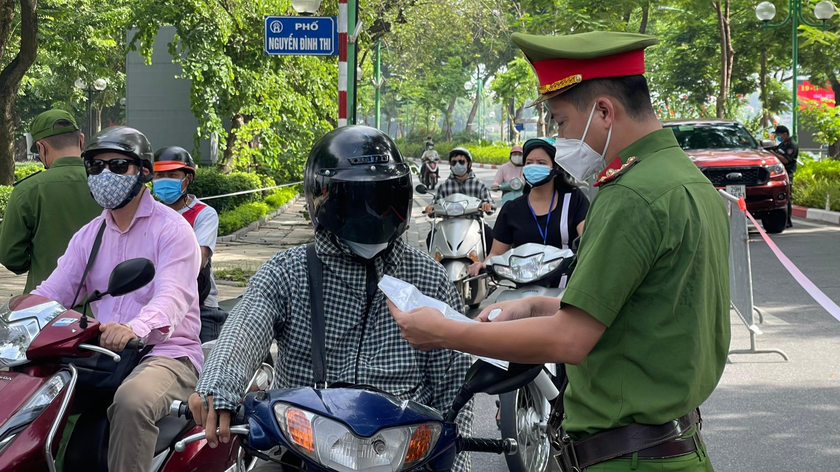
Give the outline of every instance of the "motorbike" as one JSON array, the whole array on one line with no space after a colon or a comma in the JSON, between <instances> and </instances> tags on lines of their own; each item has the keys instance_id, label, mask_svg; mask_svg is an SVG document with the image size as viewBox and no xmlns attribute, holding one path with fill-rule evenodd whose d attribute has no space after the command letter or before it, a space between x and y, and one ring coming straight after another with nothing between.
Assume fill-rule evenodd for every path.
<instances>
[{"instance_id":1,"label":"motorbike","mask_svg":"<svg viewBox=\"0 0 840 472\"><path fill-rule=\"evenodd\" d=\"M491 292L488 280L480 278L476 279L469 276L469 266L473 263L483 260L487 252L484 241L484 220L480 199L457 193L448 196L441 201L434 204L433 213L427 216L433 218L429 251L436 261L442 264L461 297L464 304L475 310ZM416 188L418 193L427 194L427 188L419 184Z\"/></svg>"},{"instance_id":2,"label":"motorbike","mask_svg":"<svg viewBox=\"0 0 840 472\"><path fill-rule=\"evenodd\" d=\"M507 371L478 359L470 369L449 410L442 413L414 401L404 400L371 387L359 386L319 389L310 387L270 390L247 394L232 416L230 433L240 437L240 444L253 456L283 464L289 470L304 470L312 472L372 470L417 472L422 471L449 471L460 452L477 452L499 454L515 454L519 444L513 439L484 439L465 437L459 433L455 420L460 410L478 393L496 395L517 389L533 381L540 374L541 366L511 364ZM204 432L180 440L175 447L179 451L205 439Z\"/></svg>"},{"instance_id":3,"label":"motorbike","mask_svg":"<svg viewBox=\"0 0 840 472\"><path fill-rule=\"evenodd\" d=\"M523 195L524 181L516 176L510 181L499 185L499 189L502 193L501 205L503 206L506 202L513 200Z\"/></svg>"},{"instance_id":4,"label":"motorbike","mask_svg":"<svg viewBox=\"0 0 840 472\"><path fill-rule=\"evenodd\" d=\"M439 179L439 160L426 160L425 165L423 170L422 181L425 186L430 189L434 189L438 183Z\"/></svg>"},{"instance_id":5,"label":"motorbike","mask_svg":"<svg viewBox=\"0 0 840 472\"><path fill-rule=\"evenodd\" d=\"M120 363L121 355L98 345L100 323L47 298L34 295L21 295L11 299L0 308L0 370L0 386L4 400L0 406L0 471L56 471L55 458L66 422L72 407L90 402L84 395L76 399L78 371L71 359L88 357L97 352ZM236 466L242 450L233 442L213 450L205 444L193 444L185 454L173 455L173 445L177 440L200 431L192 421L167 416L155 424L160 429L151 472L170 472L202 469L224 471ZM107 446L109 426L103 405L95 405L93 411L85 409L71 437L62 466L63 470L107 470ZM96 292L87 299L89 303L107 296L121 296L142 288L154 278L154 265L147 258L125 260L113 270L106 293ZM126 350L141 350L144 346L138 338L127 343ZM89 427L80 428L83 418ZM62 358L71 360L62 365Z\"/></svg>"},{"instance_id":6,"label":"motorbike","mask_svg":"<svg viewBox=\"0 0 840 472\"><path fill-rule=\"evenodd\" d=\"M500 428L502 436L515 439L519 445L519 453L505 457L510 472L542 472L548 469L550 458L550 442L546 429L552 406L559 395L565 375L564 365L545 364L535 380L519 389L500 395L499 401L500 413ZM559 280L569 275L576 254L570 249L563 250L542 244L530 243L512 249L504 254L490 258L486 263L486 273L500 285L506 285L509 289L498 293L497 302L516 300L533 296L548 296L560 298L565 289L557 287Z\"/></svg>"}]
</instances>

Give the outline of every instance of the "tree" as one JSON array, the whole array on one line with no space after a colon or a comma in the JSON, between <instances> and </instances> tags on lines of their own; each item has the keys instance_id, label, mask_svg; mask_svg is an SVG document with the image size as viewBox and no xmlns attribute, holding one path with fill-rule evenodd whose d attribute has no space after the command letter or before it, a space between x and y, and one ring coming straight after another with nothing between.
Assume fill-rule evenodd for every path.
<instances>
[{"instance_id":1,"label":"tree","mask_svg":"<svg viewBox=\"0 0 840 472\"><path fill-rule=\"evenodd\" d=\"M513 103L512 107L508 107L507 112L510 125L511 133L515 133L518 141L518 132L513 131L515 121L520 118L526 101L533 97L537 86L537 81L527 60L522 57L517 57L507 64L505 72L497 73L491 85L490 89L501 103Z\"/></svg>"},{"instance_id":2,"label":"tree","mask_svg":"<svg viewBox=\"0 0 840 472\"><path fill-rule=\"evenodd\" d=\"M800 30L803 40L800 44L801 56L801 63L805 71L810 73L814 83L828 83L835 95L835 99L840 99L840 61L840 53L837 46L840 41L840 28L836 26L826 30L805 25L801 25ZM830 145L829 154L836 159L840 158L840 143L836 141L831 143L825 142ZM825 110L826 105L820 105L820 110Z\"/></svg>"},{"instance_id":3,"label":"tree","mask_svg":"<svg viewBox=\"0 0 840 472\"><path fill-rule=\"evenodd\" d=\"M19 10L16 10L16 0L0 0L0 64L4 66L0 72L0 185L11 185L14 181L14 138L16 118L15 107L20 84L26 72L35 61L37 53L38 20L37 15L37 0L19 0ZM7 54L11 57L12 51L17 51L7 63ZM18 12L19 20L15 26L16 12Z\"/></svg>"},{"instance_id":4,"label":"tree","mask_svg":"<svg viewBox=\"0 0 840 472\"><path fill-rule=\"evenodd\" d=\"M811 129L815 131L814 139L819 143L829 146L830 148L840 141L840 110L832 104L825 101L817 102L811 101L805 103L801 112L801 116L804 124ZM832 157L836 159L838 156L832 154Z\"/></svg>"}]
</instances>

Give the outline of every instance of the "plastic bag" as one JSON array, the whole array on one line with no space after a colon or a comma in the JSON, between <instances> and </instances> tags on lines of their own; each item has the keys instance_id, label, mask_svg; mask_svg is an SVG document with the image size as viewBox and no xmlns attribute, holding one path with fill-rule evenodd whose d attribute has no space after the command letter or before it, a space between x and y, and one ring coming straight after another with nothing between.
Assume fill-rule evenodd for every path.
<instances>
[{"instance_id":1,"label":"plastic bag","mask_svg":"<svg viewBox=\"0 0 840 472\"><path fill-rule=\"evenodd\" d=\"M445 303L423 294L413 285L385 274L378 285L381 290L396 307L402 311L405 312L424 307L431 307L436 309L442 313L448 319L461 322L479 323L458 312ZM478 356L481 359L491 364L507 370L509 363L506 361Z\"/></svg>"}]
</instances>

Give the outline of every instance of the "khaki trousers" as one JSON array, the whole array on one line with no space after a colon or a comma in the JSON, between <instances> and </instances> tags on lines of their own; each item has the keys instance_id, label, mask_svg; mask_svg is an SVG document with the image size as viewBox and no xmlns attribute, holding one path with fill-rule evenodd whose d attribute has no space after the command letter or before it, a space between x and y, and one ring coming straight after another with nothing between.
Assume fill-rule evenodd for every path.
<instances>
[{"instance_id":1,"label":"khaki trousers","mask_svg":"<svg viewBox=\"0 0 840 472\"><path fill-rule=\"evenodd\" d=\"M116 391L113 403L108 409L108 416L110 423L110 438L108 456L108 469L114 472L148 472L151 468L157 436L159 431L155 423L167 415L171 404L175 400L186 401L194 391L198 378L195 368L187 357L174 359L165 357L153 356L145 359L137 366Z\"/></svg>"}]
</instances>

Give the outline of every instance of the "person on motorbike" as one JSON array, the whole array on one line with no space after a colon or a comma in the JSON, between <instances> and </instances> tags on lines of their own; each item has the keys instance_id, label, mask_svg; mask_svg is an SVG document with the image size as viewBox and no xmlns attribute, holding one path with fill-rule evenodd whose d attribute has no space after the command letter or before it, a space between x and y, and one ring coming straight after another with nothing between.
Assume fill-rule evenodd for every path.
<instances>
[{"instance_id":1,"label":"person on motorbike","mask_svg":"<svg viewBox=\"0 0 840 472\"><path fill-rule=\"evenodd\" d=\"M509 162L506 163L499 167L495 176L493 184L491 186L491 190L498 190L500 185L509 182L515 178L524 179L523 172L524 159L523 152L523 147L517 145L512 148L510 152Z\"/></svg>"},{"instance_id":2,"label":"person on motorbike","mask_svg":"<svg viewBox=\"0 0 840 472\"><path fill-rule=\"evenodd\" d=\"M458 311L464 310L460 298L442 267L426 254L405 243L402 237L411 218L412 194L410 168L392 140L385 133L367 126L349 126L329 132L313 146L305 166L304 191L315 231L315 250L324 268L323 277L327 384L342 383L369 385L399 397L414 400L443 412L450 406L470 366L470 356L442 349L420 355L400 338L399 329L389 314L384 294L377 287L378 280L387 274L414 285L424 294L447 303ZM306 245L281 251L258 270L239 304L231 311L189 403L198 424L204 425L211 448L230 439L231 413L240 402L244 388L276 340L279 348L274 389L313 386L310 292ZM462 435L471 430L472 408L464 410L457 420ZM453 471L469 471L469 457L460 456ZM284 470L277 464L267 463L259 470Z\"/></svg>"},{"instance_id":3,"label":"person on motorbike","mask_svg":"<svg viewBox=\"0 0 840 472\"><path fill-rule=\"evenodd\" d=\"M554 161L555 148L553 138L532 138L524 144L524 177L527 183L523 196L502 207L494 227L494 239L492 247L486 259L503 254L511 249L529 243L548 245L562 249L568 249L573 241L583 232L584 221L589 207L589 202L585 195L574 185L566 173ZM485 262L475 262L470 267L470 275L475 276L486 267ZM559 273L556 279L547 281L552 287L565 282Z\"/></svg>"},{"instance_id":4,"label":"person on motorbike","mask_svg":"<svg viewBox=\"0 0 840 472\"><path fill-rule=\"evenodd\" d=\"M440 158L438 152L434 148L434 144L431 140L426 143L426 149L421 157L422 166L421 171L421 177L425 183L427 177L426 173L429 172L428 163L433 161L439 164Z\"/></svg>"},{"instance_id":5,"label":"person on motorbike","mask_svg":"<svg viewBox=\"0 0 840 472\"><path fill-rule=\"evenodd\" d=\"M451 171L450 177L441 184L437 191L434 202L438 202L452 194L458 193L477 198L482 201L481 208L483 212L490 213L495 207L490 191L484 183L476 177L475 173L471 170L472 162L472 155L466 148L456 147L449 152L449 160ZM493 230L485 222L484 232L485 247L491 247L493 239ZM434 215L434 203L426 207L424 211L429 217ZM431 238L431 231L427 236L427 247L429 246Z\"/></svg>"},{"instance_id":6,"label":"person on motorbike","mask_svg":"<svg viewBox=\"0 0 840 472\"><path fill-rule=\"evenodd\" d=\"M176 146L160 148L154 155L154 168L153 193L163 203L183 216L193 228L201 249L201 267L197 281L198 287L201 327L200 341L205 342L216 339L227 315L219 306L217 299L218 291L213 275L211 258L216 246L219 223L219 216L214 208L202 202L194 195L188 193L188 189L195 178L195 163L189 152L183 148Z\"/></svg>"},{"instance_id":7,"label":"person on motorbike","mask_svg":"<svg viewBox=\"0 0 840 472\"><path fill-rule=\"evenodd\" d=\"M142 289L124 296L108 297L90 304L94 315L101 324L100 347L117 352L122 351L131 339L140 338L153 348L117 389L107 413L110 424L108 468L114 471L148 471L151 467L158 431L155 423L167 415L171 403L190 394L194 389L203 360L199 339L199 312L196 281L201 259L199 247L192 229L183 217L155 200L145 185L153 177L153 151L148 139L136 129L117 126L104 129L95 135L82 153L92 196L105 211L79 230L72 238L56 269L33 293L56 301L65 306L72 306L78 290L80 299L96 291L106 292L113 269L121 262L138 257L150 259L155 265L155 279ZM97 256L86 277L82 279L95 240L101 232L101 245Z\"/></svg>"}]
</instances>

